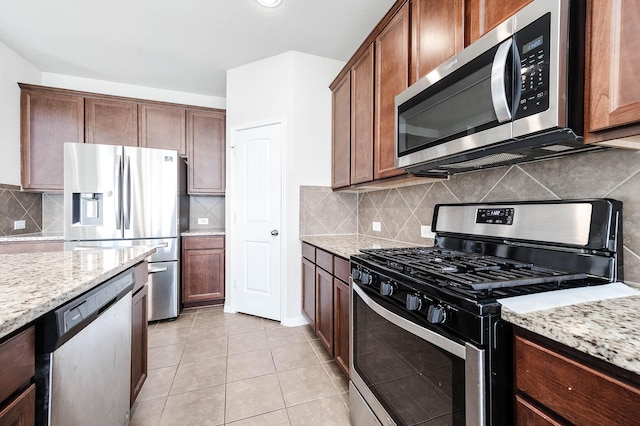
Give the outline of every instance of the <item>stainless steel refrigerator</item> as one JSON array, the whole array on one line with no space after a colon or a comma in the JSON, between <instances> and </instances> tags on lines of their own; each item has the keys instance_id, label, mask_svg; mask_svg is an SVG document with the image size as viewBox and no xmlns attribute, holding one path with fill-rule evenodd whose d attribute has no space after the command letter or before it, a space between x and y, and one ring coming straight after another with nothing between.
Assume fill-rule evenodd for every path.
<instances>
[{"instance_id":1,"label":"stainless steel refrigerator","mask_svg":"<svg viewBox=\"0 0 640 426\"><path fill-rule=\"evenodd\" d=\"M74 143L64 143L64 235L67 247L79 250L98 247L142 246L154 246L158 250L149 258L148 305L148 321L173 318L179 315L180 293L180 233L188 227L188 197L186 193L186 164L176 151L122 146Z\"/></svg>"}]
</instances>

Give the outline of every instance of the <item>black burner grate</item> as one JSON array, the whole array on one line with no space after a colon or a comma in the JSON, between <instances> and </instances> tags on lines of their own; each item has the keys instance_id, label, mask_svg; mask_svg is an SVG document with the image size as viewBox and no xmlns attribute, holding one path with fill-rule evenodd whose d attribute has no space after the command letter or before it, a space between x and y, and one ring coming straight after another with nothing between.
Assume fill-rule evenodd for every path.
<instances>
[{"instance_id":1,"label":"black burner grate","mask_svg":"<svg viewBox=\"0 0 640 426\"><path fill-rule=\"evenodd\" d=\"M419 277L437 284L444 286L464 287L474 290L490 290L500 288L562 282L588 278L587 273L577 273L542 267L514 260L497 257L436 248L400 248L398 249L382 249L362 250L362 252L373 257L387 266L412 277Z\"/></svg>"}]
</instances>

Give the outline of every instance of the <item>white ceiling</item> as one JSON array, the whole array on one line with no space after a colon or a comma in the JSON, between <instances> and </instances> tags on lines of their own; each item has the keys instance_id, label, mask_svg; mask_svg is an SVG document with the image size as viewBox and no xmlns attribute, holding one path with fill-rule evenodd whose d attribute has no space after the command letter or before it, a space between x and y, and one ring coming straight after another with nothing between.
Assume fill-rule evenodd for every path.
<instances>
[{"instance_id":1,"label":"white ceiling","mask_svg":"<svg viewBox=\"0 0 640 426\"><path fill-rule=\"evenodd\" d=\"M346 61L390 8L396 0L283 0L280 6L269 10L251 0L0 0L0 40L42 71L68 75L213 96L225 97L226 70L291 50Z\"/></svg>"}]
</instances>

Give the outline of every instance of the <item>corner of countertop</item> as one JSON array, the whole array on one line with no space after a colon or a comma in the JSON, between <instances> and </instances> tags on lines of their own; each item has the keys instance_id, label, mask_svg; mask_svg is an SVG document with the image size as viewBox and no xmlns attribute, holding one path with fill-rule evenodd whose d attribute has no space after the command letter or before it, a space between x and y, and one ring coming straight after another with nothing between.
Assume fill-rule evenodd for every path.
<instances>
[{"instance_id":1,"label":"corner of countertop","mask_svg":"<svg viewBox=\"0 0 640 426\"><path fill-rule=\"evenodd\" d=\"M181 237L200 236L222 236L226 235L226 231L223 229L190 229L181 233Z\"/></svg>"}]
</instances>

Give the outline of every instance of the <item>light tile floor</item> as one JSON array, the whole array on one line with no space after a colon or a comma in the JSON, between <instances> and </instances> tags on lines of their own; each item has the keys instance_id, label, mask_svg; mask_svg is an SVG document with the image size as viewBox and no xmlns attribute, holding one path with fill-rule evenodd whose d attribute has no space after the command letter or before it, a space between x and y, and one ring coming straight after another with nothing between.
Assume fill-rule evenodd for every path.
<instances>
[{"instance_id":1,"label":"light tile floor","mask_svg":"<svg viewBox=\"0 0 640 426\"><path fill-rule=\"evenodd\" d=\"M131 425L238 425L349 425L348 392L348 380L308 326L290 328L282 326L277 322L242 314L225 314L221 307L184 311L176 321L151 323L149 329L148 377L132 409Z\"/></svg>"}]
</instances>

